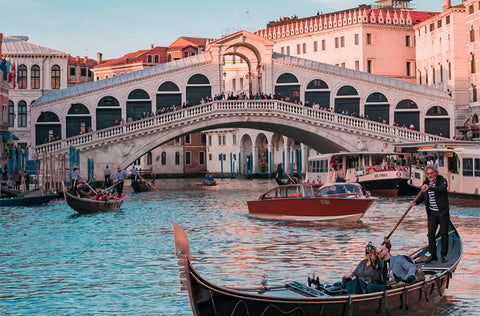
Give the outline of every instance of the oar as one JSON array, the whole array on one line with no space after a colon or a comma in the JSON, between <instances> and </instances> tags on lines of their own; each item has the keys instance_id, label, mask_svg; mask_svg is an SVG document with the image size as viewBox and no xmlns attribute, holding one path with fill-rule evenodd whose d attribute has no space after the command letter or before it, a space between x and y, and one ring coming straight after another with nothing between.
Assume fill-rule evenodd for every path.
<instances>
[{"instance_id":1,"label":"oar","mask_svg":"<svg viewBox=\"0 0 480 316\"><path fill-rule=\"evenodd\" d=\"M87 182L81 178L78 179L82 180L90 189L91 190L95 193L96 197L98 195L98 191L97 193L96 190L93 189L88 183L89 182Z\"/></svg>"},{"instance_id":2,"label":"oar","mask_svg":"<svg viewBox=\"0 0 480 316\"><path fill-rule=\"evenodd\" d=\"M143 178L139 173L138 176L139 177L151 187L156 191L158 192L160 191L149 182Z\"/></svg>"},{"instance_id":3,"label":"oar","mask_svg":"<svg viewBox=\"0 0 480 316\"><path fill-rule=\"evenodd\" d=\"M388 240L393 233L398 227L403 220L411 209L412 207L412 205L410 205L406 211L388 235L389 236L386 236L382 245L385 244L385 239L387 239ZM415 199L413 200L416 202L423 192L421 190L417 195Z\"/></svg>"},{"instance_id":4,"label":"oar","mask_svg":"<svg viewBox=\"0 0 480 316\"><path fill-rule=\"evenodd\" d=\"M287 177L295 184L297 184L297 180L296 182L292 177L290 177L288 173L286 173Z\"/></svg>"}]
</instances>

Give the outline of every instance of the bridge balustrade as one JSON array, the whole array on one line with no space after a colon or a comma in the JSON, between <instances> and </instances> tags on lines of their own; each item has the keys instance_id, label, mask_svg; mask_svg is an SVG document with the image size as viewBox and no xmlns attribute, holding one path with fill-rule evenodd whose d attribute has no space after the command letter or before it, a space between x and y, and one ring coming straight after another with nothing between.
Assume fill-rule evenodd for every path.
<instances>
[{"instance_id":1,"label":"bridge balustrade","mask_svg":"<svg viewBox=\"0 0 480 316\"><path fill-rule=\"evenodd\" d=\"M333 127L355 128L363 132L367 131L374 134L379 134L398 139L405 139L411 141L435 141L444 140L445 138L433 135L423 133L368 120L336 113L325 110L315 109L295 104L277 100L229 100L225 101L215 101L160 115L96 131L62 140L36 146L35 153L50 153L64 151L68 150L68 146L73 146L86 145L93 142L106 142L121 135L134 134L138 132L143 132L150 129L190 118L194 118L201 115L210 114L217 112L225 112L242 110L242 114L251 111L271 111L273 110L296 116L307 118L313 123L316 121L327 123Z\"/></svg>"}]
</instances>

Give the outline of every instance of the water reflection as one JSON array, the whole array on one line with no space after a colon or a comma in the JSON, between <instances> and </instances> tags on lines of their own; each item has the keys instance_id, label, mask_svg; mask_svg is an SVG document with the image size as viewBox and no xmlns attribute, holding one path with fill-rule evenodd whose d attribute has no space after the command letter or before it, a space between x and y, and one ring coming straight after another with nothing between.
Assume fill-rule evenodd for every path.
<instances>
[{"instance_id":1,"label":"water reflection","mask_svg":"<svg viewBox=\"0 0 480 316\"><path fill-rule=\"evenodd\" d=\"M266 273L270 284L279 284L287 280L303 281L314 272L324 282L335 282L343 274L352 270L363 256L364 245L369 241L380 244L407 208L411 197L379 199L359 223L340 224L266 221L248 218L246 201L256 198L274 185L273 181L222 180L214 187L205 187L187 180L176 179L157 181L162 191L137 194L129 193L121 211L77 216L61 199L43 207L33 208L0 209L0 310L6 314L120 314L124 315L157 314L191 315L187 293L180 291L177 263L173 248L172 222L177 222L185 229L189 237L195 266L204 277L220 285L237 286L258 285ZM480 266L478 261L480 216L477 210L466 208L454 208L451 216L458 227L464 242L464 255L443 299L429 314L479 314L480 302L478 289ZM415 207L392 235L393 253L398 254L410 253L426 242L426 219L423 207Z\"/></svg>"}]
</instances>

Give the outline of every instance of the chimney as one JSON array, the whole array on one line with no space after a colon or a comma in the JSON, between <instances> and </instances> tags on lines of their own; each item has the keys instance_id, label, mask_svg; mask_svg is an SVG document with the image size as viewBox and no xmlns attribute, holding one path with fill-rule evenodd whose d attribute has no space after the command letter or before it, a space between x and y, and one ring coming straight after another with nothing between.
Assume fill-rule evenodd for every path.
<instances>
[{"instance_id":1,"label":"chimney","mask_svg":"<svg viewBox=\"0 0 480 316\"><path fill-rule=\"evenodd\" d=\"M97 64L101 64L102 62L102 53L97 53Z\"/></svg>"},{"instance_id":2,"label":"chimney","mask_svg":"<svg viewBox=\"0 0 480 316\"><path fill-rule=\"evenodd\" d=\"M154 47L153 43L152 45L151 43L151 49L155 48Z\"/></svg>"},{"instance_id":3,"label":"chimney","mask_svg":"<svg viewBox=\"0 0 480 316\"><path fill-rule=\"evenodd\" d=\"M87 56L84 56L83 61L84 64L88 63L87 62Z\"/></svg>"},{"instance_id":4,"label":"chimney","mask_svg":"<svg viewBox=\"0 0 480 316\"><path fill-rule=\"evenodd\" d=\"M451 0L443 0L443 11L444 11L448 10L451 6Z\"/></svg>"},{"instance_id":5,"label":"chimney","mask_svg":"<svg viewBox=\"0 0 480 316\"><path fill-rule=\"evenodd\" d=\"M77 64L78 62L79 64L79 56L76 56L75 60Z\"/></svg>"}]
</instances>

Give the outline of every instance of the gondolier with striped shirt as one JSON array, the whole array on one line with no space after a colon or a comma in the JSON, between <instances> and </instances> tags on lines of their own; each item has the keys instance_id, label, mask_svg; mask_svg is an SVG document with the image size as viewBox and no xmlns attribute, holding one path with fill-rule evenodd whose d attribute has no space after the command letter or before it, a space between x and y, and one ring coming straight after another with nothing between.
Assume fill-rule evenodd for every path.
<instances>
[{"instance_id":1,"label":"gondolier with striped shirt","mask_svg":"<svg viewBox=\"0 0 480 316\"><path fill-rule=\"evenodd\" d=\"M128 177L128 173L119 166L118 165L115 175L116 186L117 194L120 198L123 192L123 187L125 179Z\"/></svg>"},{"instance_id":2,"label":"gondolier with striped shirt","mask_svg":"<svg viewBox=\"0 0 480 316\"><path fill-rule=\"evenodd\" d=\"M426 178L421 188L422 193L416 201L412 201L410 205L416 205L425 202L427 215L428 231L429 251L431 255L424 263L429 263L432 261L437 261L436 232L439 225L440 227L439 232L441 239L441 262L443 263L447 262L448 246L448 233L450 217L449 211L448 190L447 180L443 176L439 175L438 171L434 166L430 165L425 168Z\"/></svg>"}]
</instances>

